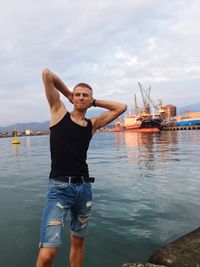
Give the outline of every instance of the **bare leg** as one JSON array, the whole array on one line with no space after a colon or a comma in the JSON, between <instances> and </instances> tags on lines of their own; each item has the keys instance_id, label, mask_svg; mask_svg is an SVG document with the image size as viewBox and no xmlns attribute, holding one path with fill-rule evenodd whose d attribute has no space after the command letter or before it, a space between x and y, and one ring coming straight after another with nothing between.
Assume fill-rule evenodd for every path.
<instances>
[{"instance_id":1,"label":"bare leg","mask_svg":"<svg viewBox=\"0 0 200 267\"><path fill-rule=\"evenodd\" d=\"M36 267L53 267L54 262L56 254L56 248L41 248L39 252L39 255L37 260Z\"/></svg>"},{"instance_id":2,"label":"bare leg","mask_svg":"<svg viewBox=\"0 0 200 267\"><path fill-rule=\"evenodd\" d=\"M71 241L70 258L70 266L73 267L81 267L83 266L84 248L84 238L76 237L76 236L72 234L71 237Z\"/></svg>"}]
</instances>

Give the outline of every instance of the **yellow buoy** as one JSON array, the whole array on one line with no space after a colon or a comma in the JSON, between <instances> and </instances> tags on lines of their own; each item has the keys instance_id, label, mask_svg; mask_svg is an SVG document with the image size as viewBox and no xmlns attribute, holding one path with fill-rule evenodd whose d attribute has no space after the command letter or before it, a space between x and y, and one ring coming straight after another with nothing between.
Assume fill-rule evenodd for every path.
<instances>
[{"instance_id":1,"label":"yellow buoy","mask_svg":"<svg viewBox=\"0 0 200 267\"><path fill-rule=\"evenodd\" d=\"M20 140L16 138L12 140L12 144L20 144Z\"/></svg>"},{"instance_id":2,"label":"yellow buoy","mask_svg":"<svg viewBox=\"0 0 200 267\"><path fill-rule=\"evenodd\" d=\"M12 140L12 144L20 144L20 141L17 137L17 130L15 130L14 133L14 139Z\"/></svg>"}]
</instances>

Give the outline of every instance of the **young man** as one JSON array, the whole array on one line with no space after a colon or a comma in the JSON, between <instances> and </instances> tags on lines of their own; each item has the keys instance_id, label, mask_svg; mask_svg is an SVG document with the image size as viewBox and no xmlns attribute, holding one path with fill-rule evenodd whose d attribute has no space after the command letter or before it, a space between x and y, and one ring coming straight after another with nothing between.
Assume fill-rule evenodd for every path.
<instances>
[{"instance_id":1,"label":"young man","mask_svg":"<svg viewBox=\"0 0 200 267\"><path fill-rule=\"evenodd\" d=\"M71 213L71 225L70 223L71 237L70 262L71 267L80 267L83 265L84 247L84 239L87 233L87 228L90 216L92 201L91 183L94 183L94 178L89 176L88 167L86 161L89 144L93 134L100 128L111 122L115 119L127 109L126 104L112 101L100 100L94 99L92 89L88 84L82 83L75 86L72 93L59 77L48 69L45 69L42 74L46 95L51 110L50 130L51 169L49 183L49 188L42 221L40 235L40 249L36 267L53 267L55 259L57 247L61 246L61 234L68 209ZM89 120L85 118L86 110L92 106L97 106L108 110L100 115ZM60 92L74 105L72 112L68 112L64 104L60 99Z\"/></svg>"}]
</instances>

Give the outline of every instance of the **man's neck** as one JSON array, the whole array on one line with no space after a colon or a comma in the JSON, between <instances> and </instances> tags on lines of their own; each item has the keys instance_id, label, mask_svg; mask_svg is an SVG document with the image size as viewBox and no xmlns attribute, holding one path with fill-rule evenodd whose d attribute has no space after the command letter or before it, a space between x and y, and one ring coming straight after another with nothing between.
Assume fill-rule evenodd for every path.
<instances>
[{"instance_id":1,"label":"man's neck","mask_svg":"<svg viewBox=\"0 0 200 267\"><path fill-rule=\"evenodd\" d=\"M77 120L81 120L80 121L85 119L85 117L86 111L73 110L70 114L72 115L72 117L76 118Z\"/></svg>"}]
</instances>

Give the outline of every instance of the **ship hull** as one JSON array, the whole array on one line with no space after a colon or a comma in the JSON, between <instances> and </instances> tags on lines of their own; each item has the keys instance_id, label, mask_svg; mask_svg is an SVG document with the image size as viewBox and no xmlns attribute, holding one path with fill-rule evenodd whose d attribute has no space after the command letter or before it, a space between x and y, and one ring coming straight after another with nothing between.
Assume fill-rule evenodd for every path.
<instances>
[{"instance_id":1,"label":"ship hull","mask_svg":"<svg viewBox=\"0 0 200 267\"><path fill-rule=\"evenodd\" d=\"M185 112L184 114L180 116L176 116L176 126L189 126L200 125L200 112Z\"/></svg>"},{"instance_id":2,"label":"ship hull","mask_svg":"<svg viewBox=\"0 0 200 267\"><path fill-rule=\"evenodd\" d=\"M200 119L192 119L190 120L184 120L176 121L176 126L187 126L200 125Z\"/></svg>"},{"instance_id":3,"label":"ship hull","mask_svg":"<svg viewBox=\"0 0 200 267\"><path fill-rule=\"evenodd\" d=\"M134 132L132 131L137 132L144 132L142 133L152 132L153 133L158 132L161 130L157 128L127 128L129 129L124 129L120 131L127 132Z\"/></svg>"},{"instance_id":4,"label":"ship hull","mask_svg":"<svg viewBox=\"0 0 200 267\"><path fill-rule=\"evenodd\" d=\"M160 130L162 127L162 121L158 119L152 119L150 120L146 120L148 121L143 120L141 124L140 128L156 128Z\"/></svg>"},{"instance_id":5,"label":"ship hull","mask_svg":"<svg viewBox=\"0 0 200 267\"><path fill-rule=\"evenodd\" d=\"M127 125L129 126L124 125L124 131L132 131L149 132L159 132L161 130L162 126L161 122L162 122L161 120L157 119L153 119L149 120L142 120L140 124L138 125L139 124Z\"/></svg>"}]
</instances>

